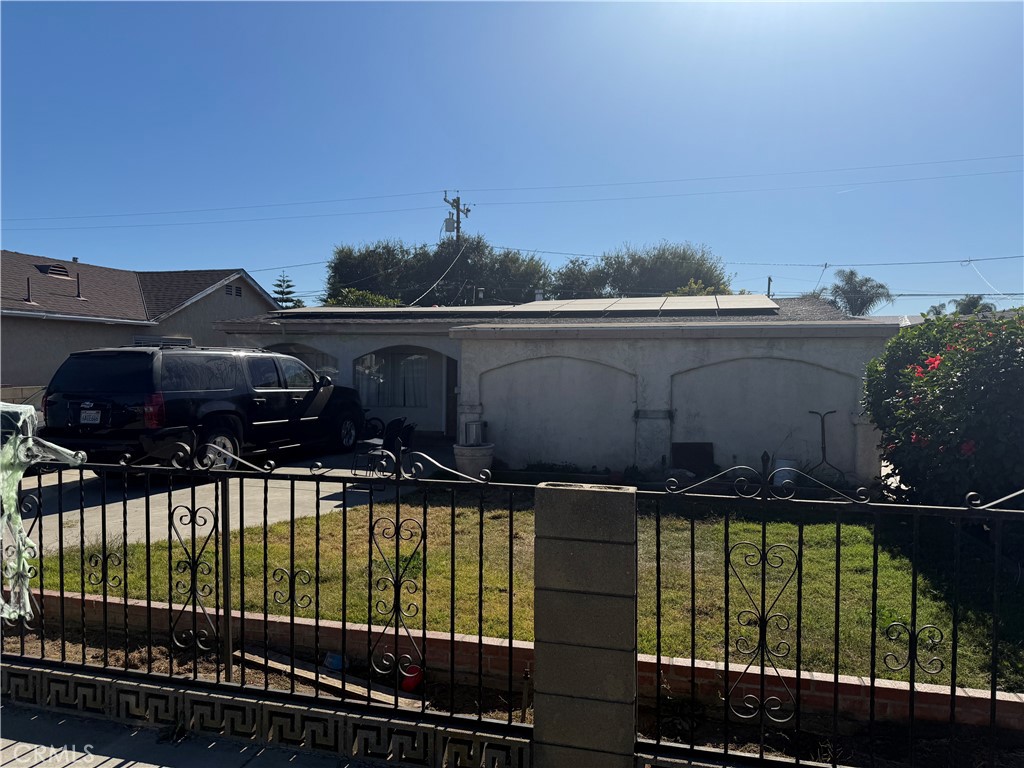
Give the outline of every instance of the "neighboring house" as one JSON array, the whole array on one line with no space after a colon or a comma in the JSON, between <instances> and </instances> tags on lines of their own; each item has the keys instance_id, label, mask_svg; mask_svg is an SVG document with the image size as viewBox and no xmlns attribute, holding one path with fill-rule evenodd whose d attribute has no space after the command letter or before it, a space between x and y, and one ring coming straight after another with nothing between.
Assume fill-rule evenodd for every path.
<instances>
[{"instance_id":1,"label":"neighboring house","mask_svg":"<svg viewBox=\"0 0 1024 768\"><path fill-rule=\"evenodd\" d=\"M206 346L224 345L233 342L227 334L212 327L214 322L278 309L275 300L242 269L171 271L130 271L3 250L0 260L0 338L2 350L0 381L4 387L45 387L55 370L72 351L98 347L177 341Z\"/></svg>"},{"instance_id":2,"label":"neighboring house","mask_svg":"<svg viewBox=\"0 0 1024 768\"><path fill-rule=\"evenodd\" d=\"M852 478L868 483L879 471L877 436L859 404L864 366L898 330L898 324L848 317L819 299L769 299L763 295L534 302L513 307L323 308L291 310L217 324L240 342L293 353L342 384L359 388L365 406L384 419L403 414L424 430L462 437L469 422L483 421L497 457L515 468L534 462L562 462L621 471L631 466L652 470L680 467L698 470L744 464L759 468L761 452L807 469L821 461L821 421L808 411L837 411L826 420L828 460Z\"/></svg>"}]
</instances>

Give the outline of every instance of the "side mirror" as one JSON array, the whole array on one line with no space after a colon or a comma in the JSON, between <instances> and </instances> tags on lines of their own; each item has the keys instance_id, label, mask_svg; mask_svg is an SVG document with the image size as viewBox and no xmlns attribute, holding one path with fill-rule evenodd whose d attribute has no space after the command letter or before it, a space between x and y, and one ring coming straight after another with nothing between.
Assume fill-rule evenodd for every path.
<instances>
[{"instance_id":1,"label":"side mirror","mask_svg":"<svg viewBox=\"0 0 1024 768\"><path fill-rule=\"evenodd\" d=\"M327 387L332 385L332 381L330 377L326 375L321 375L317 383L318 388L322 388Z\"/></svg>"}]
</instances>

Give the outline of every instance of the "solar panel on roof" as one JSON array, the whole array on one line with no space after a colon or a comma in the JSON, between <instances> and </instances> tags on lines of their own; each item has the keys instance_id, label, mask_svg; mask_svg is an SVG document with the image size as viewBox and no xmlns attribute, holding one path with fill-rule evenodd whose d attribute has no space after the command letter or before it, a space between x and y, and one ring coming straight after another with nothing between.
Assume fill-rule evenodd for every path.
<instances>
[{"instance_id":1,"label":"solar panel on roof","mask_svg":"<svg viewBox=\"0 0 1024 768\"><path fill-rule=\"evenodd\" d=\"M760 295L749 294L747 295L730 295L718 296L717 298L720 309L751 310L778 310L778 305L766 296Z\"/></svg>"},{"instance_id":2,"label":"solar panel on roof","mask_svg":"<svg viewBox=\"0 0 1024 768\"><path fill-rule=\"evenodd\" d=\"M674 296L672 297L666 297L665 303L662 308L663 311L715 311L719 306L715 296Z\"/></svg>"}]
</instances>

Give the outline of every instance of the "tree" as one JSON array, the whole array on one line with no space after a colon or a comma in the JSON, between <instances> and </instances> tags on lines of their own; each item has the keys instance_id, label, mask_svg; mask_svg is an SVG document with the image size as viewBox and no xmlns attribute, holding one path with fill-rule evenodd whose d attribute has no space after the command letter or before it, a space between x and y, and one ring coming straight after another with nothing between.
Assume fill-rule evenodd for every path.
<instances>
[{"instance_id":1,"label":"tree","mask_svg":"<svg viewBox=\"0 0 1024 768\"><path fill-rule=\"evenodd\" d=\"M714 255L707 246L688 243L677 244L664 241L658 245L635 248L629 245L602 256L600 266L606 276L608 292L612 295L662 295L685 287L692 283L701 283L715 293L728 293L730 277L726 272L720 258Z\"/></svg>"},{"instance_id":2,"label":"tree","mask_svg":"<svg viewBox=\"0 0 1024 768\"><path fill-rule=\"evenodd\" d=\"M927 316L937 317L945 314L946 312L947 302L942 302L938 304L930 306L925 314Z\"/></svg>"},{"instance_id":3,"label":"tree","mask_svg":"<svg viewBox=\"0 0 1024 768\"><path fill-rule=\"evenodd\" d=\"M338 295L324 301L324 306L365 307L394 307L401 306L401 301L378 294L352 288L345 288L340 291Z\"/></svg>"},{"instance_id":4,"label":"tree","mask_svg":"<svg viewBox=\"0 0 1024 768\"><path fill-rule=\"evenodd\" d=\"M707 286L700 280L695 281L691 278L688 284L677 289L664 294L664 296L698 296L721 295L732 295L731 289L711 286ZM742 294L749 294L750 292L743 288L739 293Z\"/></svg>"},{"instance_id":5,"label":"tree","mask_svg":"<svg viewBox=\"0 0 1024 768\"><path fill-rule=\"evenodd\" d=\"M581 257L574 256L569 258L552 276L552 285L551 290L555 299L567 299L595 298L604 296L607 288L607 276L600 264L593 264Z\"/></svg>"},{"instance_id":6,"label":"tree","mask_svg":"<svg viewBox=\"0 0 1024 768\"><path fill-rule=\"evenodd\" d=\"M326 285L320 301L328 306L332 300L340 300L344 290L351 287L359 290L392 298L399 298L398 287L402 285L413 261L413 251L399 240L382 240L375 243L361 246L357 249L349 245L336 246L332 258L328 264Z\"/></svg>"},{"instance_id":7,"label":"tree","mask_svg":"<svg viewBox=\"0 0 1024 768\"><path fill-rule=\"evenodd\" d=\"M298 308L305 307L305 303L302 299L295 296L294 284L287 274L283 272L273 284L273 297L282 309Z\"/></svg>"},{"instance_id":8,"label":"tree","mask_svg":"<svg viewBox=\"0 0 1024 768\"><path fill-rule=\"evenodd\" d=\"M831 296L830 302L850 316L861 316L867 314L880 304L892 300L892 295L886 285L869 277L859 275L856 270L848 269L838 269L835 273L836 282L828 289Z\"/></svg>"},{"instance_id":9,"label":"tree","mask_svg":"<svg viewBox=\"0 0 1024 768\"><path fill-rule=\"evenodd\" d=\"M956 313L962 315L971 315L986 312L992 312L996 311L995 303L983 301L983 296L976 294L968 294L962 298L952 300Z\"/></svg>"},{"instance_id":10,"label":"tree","mask_svg":"<svg viewBox=\"0 0 1024 768\"><path fill-rule=\"evenodd\" d=\"M1020 447L1024 442L1024 412L1020 407L1022 381L1024 377L1024 310L1018 310L1013 316L994 318L947 316L929 317L921 324L903 328L888 343L882 355L867 366L864 406L882 434L882 456L892 468L891 496L918 503L963 506L966 494L975 491L991 502L1024 487L1024 466Z\"/></svg>"},{"instance_id":11,"label":"tree","mask_svg":"<svg viewBox=\"0 0 1024 768\"><path fill-rule=\"evenodd\" d=\"M399 240L385 240L356 248L338 245L328 266L328 275L322 300L326 304L344 300L344 291L351 288L411 304L459 305L476 303L481 290L486 303L520 303L533 300L537 290L546 290L550 282L550 270L542 260L511 249L495 250L482 236L467 236L458 241L447 239L434 246L425 244L410 246Z\"/></svg>"}]
</instances>

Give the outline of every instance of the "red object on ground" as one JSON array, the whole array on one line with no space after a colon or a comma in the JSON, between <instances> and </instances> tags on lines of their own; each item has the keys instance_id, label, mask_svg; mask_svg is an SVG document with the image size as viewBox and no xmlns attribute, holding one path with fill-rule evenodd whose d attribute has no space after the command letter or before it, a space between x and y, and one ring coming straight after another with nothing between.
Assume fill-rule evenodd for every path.
<instances>
[{"instance_id":1,"label":"red object on ground","mask_svg":"<svg viewBox=\"0 0 1024 768\"><path fill-rule=\"evenodd\" d=\"M403 691L409 693L413 692L418 689L424 679L424 674L422 668L417 665L410 665L402 677L400 686Z\"/></svg>"}]
</instances>

